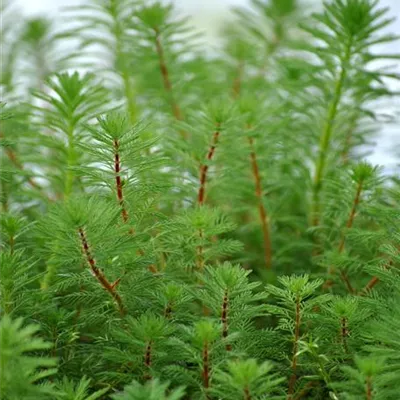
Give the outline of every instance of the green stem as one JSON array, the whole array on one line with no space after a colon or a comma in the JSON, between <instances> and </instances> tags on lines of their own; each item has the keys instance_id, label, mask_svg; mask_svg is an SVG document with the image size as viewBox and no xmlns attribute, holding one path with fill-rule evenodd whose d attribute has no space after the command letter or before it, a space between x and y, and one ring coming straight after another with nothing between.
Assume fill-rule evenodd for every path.
<instances>
[{"instance_id":1,"label":"green stem","mask_svg":"<svg viewBox=\"0 0 400 400\"><path fill-rule=\"evenodd\" d=\"M331 379L322 361L322 359L319 355L314 349L312 352L312 354L318 365L320 374L325 383L329 388L331 384Z\"/></svg>"},{"instance_id":2,"label":"green stem","mask_svg":"<svg viewBox=\"0 0 400 400\"><path fill-rule=\"evenodd\" d=\"M344 83L347 75L347 69L351 54L351 43L349 43L347 47L345 55L342 61L340 74L336 83L333 98L328 109L327 116L322 134L320 138L318 158L316 164L316 170L314 179L313 196L313 226L318 226L320 221L320 195L326 162L335 120L336 116L337 116L339 104L342 96Z\"/></svg>"}]
</instances>

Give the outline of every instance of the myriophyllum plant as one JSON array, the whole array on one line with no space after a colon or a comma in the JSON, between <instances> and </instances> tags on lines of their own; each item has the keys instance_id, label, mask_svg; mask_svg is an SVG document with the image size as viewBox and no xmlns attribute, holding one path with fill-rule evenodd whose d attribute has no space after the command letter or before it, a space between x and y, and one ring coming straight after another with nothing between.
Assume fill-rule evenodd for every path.
<instances>
[{"instance_id":1,"label":"myriophyllum plant","mask_svg":"<svg viewBox=\"0 0 400 400\"><path fill-rule=\"evenodd\" d=\"M52 18L25 19L7 2L3 4L0 141L0 397L9 400L163 400L289 400L316 399L398 400L400 336L398 304L400 297L400 188L397 168L390 171L371 164L366 157L381 140L380 131L396 119L387 106L397 95L392 82L400 77L384 60L394 64L400 55L381 50L396 45L396 35L390 34L392 14L376 0L326 0L314 15L298 0L251 0L246 7L235 7L217 42L210 45L173 3L154 0L86 0ZM63 30L61 21L66 19L73 24Z\"/></svg>"}]
</instances>

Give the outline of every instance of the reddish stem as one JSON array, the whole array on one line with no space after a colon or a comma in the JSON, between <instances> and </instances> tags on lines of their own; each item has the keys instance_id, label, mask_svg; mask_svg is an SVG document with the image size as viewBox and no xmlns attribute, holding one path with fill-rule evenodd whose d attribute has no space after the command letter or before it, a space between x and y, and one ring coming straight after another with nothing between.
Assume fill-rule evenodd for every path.
<instances>
[{"instance_id":1,"label":"reddish stem","mask_svg":"<svg viewBox=\"0 0 400 400\"><path fill-rule=\"evenodd\" d=\"M205 200L205 187L207 179L207 174L209 166L204 164L203 163L200 167L200 187L198 193L198 203L199 205L203 205ZM210 147L206 157L208 161L211 161L215 153L216 146L218 143L219 138L220 134L219 128L219 124L217 124L217 130L214 132L211 146Z\"/></svg>"},{"instance_id":2,"label":"reddish stem","mask_svg":"<svg viewBox=\"0 0 400 400\"><path fill-rule=\"evenodd\" d=\"M80 237L84 254L91 270L93 275L103 287L113 298L117 305L120 313L122 316L125 315L125 312L122 300L120 296L116 290L114 284L110 283L102 272L97 266L96 262L90 251L89 245L87 241L86 236L82 228L79 228L78 232L79 232Z\"/></svg>"},{"instance_id":3,"label":"reddish stem","mask_svg":"<svg viewBox=\"0 0 400 400\"><path fill-rule=\"evenodd\" d=\"M164 87L169 96L171 108L172 108L172 112L177 121L182 121L183 119L182 113L179 106L174 99L173 92L172 83L171 85L170 75L166 63L165 59L164 50L160 38L160 33L158 29L154 27L155 35L155 40L157 55L158 55L159 65ZM181 130L181 135L186 139L186 133Z\"/></svg>"},{"instance_id":4,"label":"reddish stem","mask_svg":"<svg viewBox=\"0 0 400 400\"><path fill-rule=\"evenodd\" d=\"M301 321L300 308L300 301L299 297L296 298L295 319L295 335L293 349L293 354L291 366L292 370L292 374L289 381L288 395L287 400L292 400L294 391L294 389L297 378L296 369L297 371L297 361L298 343L300 335L300 325Z\"/></svg>"},{"instance_id":5,"label":"reddish stem","mask_svg":"<svg viewBox=\"0 0 400 400\"><path fill-rule=\"evenodd\" d=\"M375 276L371 278L371 279L367 284L362 290L359 294L362 295L370 290L372 290L375 285L379 283L379 281L380 281L378 277Z\"/></svg>"},{"instance_id":6,"label":"reddish stem","mask_svg":"<svg viewBox=\"0 0 400 400\"><path fill-rule=\"evenodd\" d=\"M362 295L373 289L375 285L379 283L380 281L378 277L374 276L375 277L372 277L365 287L359 292L359 295ZM386 269L387 269L393 265L393 260L389 260L385 266L383 267Z\"/></svg>"},{"instance_id":7,"label":"reddish stem","mask_svg":"<svg viewBox=\"0 0 400 400\"><path fill-rule=\"evenodd\" d=\"M199 207L203 205L205 201L205 188L207 179L208 165L202 164L200 167L200 185L198 193L198 201ZM215 153L216 146L218 143L220 132L218 129L220 124L216 123L217 129L214 133L212 143L210 147L206 157L208 161L211 161ZM198 269L202 270L204 265L203 251L203 247L201 245L197 247L197 265ZM202 230L199 230L199 235L201 239L203 235Z\"/></svg>"},{"instance_id":8,"label":"reddish stem","mask_svg":"<svg viewBox=\"0 0 400 400\"><path fill-rule=\"evenodd\" d=\"M353 226L354 221L357 208L360 202L360 198L362 190L362 183L361 181L358 185L355 197L353 203L351 211L346 224L346 228L349 229ZM338 249L340 254L343 251L345 242L345 236L346 235L342 234L342 238Z\"/></svg>"},{"instance_id":9,"label":"reddish stem","mask_svg":"<svg viewBox=\"0 0 400 400\"><path fill-rule=\"evenodd\" d=\"M145 365L147 368L151 367L151 363L152 359L151 357L152 345L151 341L149 341L146 347L145 358Z\"/></svg>"},{"instance_id":10,"label":"reddish stem","mask_svg":"<svg viewBox=\"0 0 400 400\"><path fill-rule=\"evenodd\" d=\"M346 223L346 228L349 229L353 226L354 221L357 209L360 202L363 185L363 181L360 181L357 187L356 193L350 213ZM347 288L350 293L354 293L355 291L350 282L345 272L341 270L340 275L342 280L345 284ZM343 232L338 248L339 255L343 252L345 244L345 236ZM325 283L325 288L333 285L332 281L328 279ZM334 272L334 268L331 266L328 271L331 276Z\"/></svg>"},{"instance_id":11,"label":"reddish stem","mask_svg":"<svg viewBox=\"0 0 400 400\"><path fill-rule=\"evenodd\" d=\"M128 222L129 216L125 206L123 191L123 186L121 176L120 174L121 170L121 164L119 152L119 144L118 140L114 140L114 148L115 152L114 157L114 163L115 177L117 193L117 198L121 208L121 213L124 224ZM154 264L148 267L152 273L156 273L157 269ZM144 255L144 251L141 249L139 249L138 252L142 257ZM130 228L129 233L133 235L135 233L133 228ZM114 287L119 283L120 279L114 283Z\"/></svg>"},{"instance_id":12,"label":"reddish stem","mask_svg":"<svg viewBox=\"0 0 400 400\"><path fill-rule=\"evenodd\" d=\"M211 312L211 311L207 306L203 305L202 306L202 310L203 316L208 317L210 316Z\"/></svg>"},{"instance_id":13,"label":"reddish stem","mask_svg":"<svg viewBox=\"0 0 400 400\"><path fill-rule=\"evenodd\" d=\"M372 378L368 377L366 379L366 399L368 400L372 400L373 396L372 395L372 384L371 379Z\"/></svg>"},{"instance_id":14,"label":"reddish stem","mask_svg":"<svg viewBox=\"0 0 400 400\"><path fill-rule=\"evenodd\" d=\"M144 358L144 362L146 370L149 370L151 366L152 362L152 341L149 341L146 346ZM145 373L145 375L144 377L146 380L151 379L151 375L149 373Z\"/></svg>"},{"instance_id":15,"label":"reddish stem","mask_svg":"<svg viewBox=\"0 0 400 400\"><path fill-rule=\"evenodd\" d=\"M355 293L355 290L352 285L350 281L348 276L347 275L344 271L340 271L340 276L346 287L349 293Z\"/></svg>"},{"instance_id":16,"label":"reddish stem","mask_svg":"<svg viewBox=\"0 0 400 400\"><path fill-rule=\"evenodd\" d=\"M204 344L202 356L203 360L203 372L202 370L203 384L204 388L208 389L210 385L210 372L209 357L209 353L208 344L206 341Z\"/></svg>"},{"instance_id":17,"label":"reddish stem","mask_svg":"<svg viewBox=\"0 0 400 400\"><path fill-rule=\"evenodd\" d=\"M14 235L10 235L9 243L10 249L10 255L13 255L14 254L15 240Z\"/></svg>"},{"instance_id":18,"label":"reddish stem","mask_svg":"<svg viewBox=\"0 0 400 400\"><path fill-rule=\"evenodd\" d=\"M128 221L128 214L125 207L124 203L123 188L120 172L121 171L121 167L119 151L119 144L118 140L114 140L114 150L115 148L114 163L115 175L117 194L117 198L121 207L121 212L123 221L126 222Z\"/></svg>"},{"instance_id":19,"label":"reddish stem","mask_svg":"<svg viewBox=\"0 0 400 400\"><path fill-rule=\"evenodd\" d=\"M344 349L346 353L348 353L347 338L349 333L348 330L347 323L347 319L344 317L342 317L341 320L341 336Z\"/></svg>"},{"instance_id":20,"label":"reddish stem","mask_svg":"<svg viewBox=\"0 0 400 400\"><path fill-rule=\"evenodd\" d=\"M228 311L229 305L228 290L225 290L224 296L223 299L221 315L222 329L222 336L225 340L228 336L229 331L228 326ZM232 346L230 344L226 344L226 347L225 347L227 351L231 351L232 350Z\"/></svg>"},{"instance_id":21,"label":"reddish stem","mask_svg":"<svg viewBox=\"0 0 400 400\"><path fill-rule=\"evenodd\" d=\"M234 80L233 89L233 97L236 98L240 95L241 88L242 84L243 74L244 65L243 61L239 61L237 69L237 74Z\"/></svg>"},{"instance_id":22,"label":"reddish stem","mask_svg":"<svg viewBox=\"0 0 400 400\"><path fill-rule=\"evenodd\" d=\"M170 319L171 317L172 312L172 308L170 303L168 303L165 308L164 312L164 316L166 319Z\"/></svg>"},{"instance_id":23,"label":"reddish stem","mask_svg":"<svg viewBox=\"0 0 400 400\"><path fill-rule=\"evenodd\" d=\"M245 387L244 392L244 400L252 400L252 399L249 388L247 387Z\"/></svg>"},{"instance_id":24,"label":"reddish stem","mask_svg":"<svg viewBox=\"0 0 400 400\"><path fill-rule=\"evenodd\" d=\"M7 147L4 148L5 152L10 161L14 164L15 167L22 171L24 171L24 169L23 164L19 161L15 152L11 149ZM33 189L42 190L42 187L32 179L33 178L28 177L27 181ZM4 136L0 131L0 138L4 138Z\"/></svg>"},{"instance_id":25,"label":"reddish stem","mask_svg":"<svg viewBox=\"0 0 400 400\"><path fill-rule=\"evenodd\" d=\"M268 216L264 204L263 205L261 179L256 155L254 147L254 142L252 137L249 137L249 141L251 148L251 153L250 153L252 169L255 182L255 193L257 197L258 201L258 207L261 225L263 234L264 242L264 253L266 268L269 269L271 268L272 254L272 249L270 233L270 228L268 222Z\"/></svg>"},{"instance_id":26,"label":"reddish stem","mask_svg":"<svg viewBox=\"0 0 400 400\"><path fill-rule=\"evenodd\" d=\"M308 382L298 395L296 396L295 400L299 400L309 394L310 390L312 390L317 384L316 382L310 381L312 382Z\"/></svg>"}]
</instances>

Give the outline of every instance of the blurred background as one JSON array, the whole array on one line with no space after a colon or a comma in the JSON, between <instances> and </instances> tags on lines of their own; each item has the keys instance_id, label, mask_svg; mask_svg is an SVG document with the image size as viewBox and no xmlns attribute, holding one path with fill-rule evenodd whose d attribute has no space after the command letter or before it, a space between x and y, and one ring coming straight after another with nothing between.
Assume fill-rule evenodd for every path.
<instances>
[{"instance_id":1,"label":"blurred background","mask_svg":"<svg viewBox=\"0 0 400 400\"><path fill-rule=\"evenodd\" d=\"M191 16L193 23L204 32L210 42L210 46L214 46L218 44L218 35L220 30L226 21L230 19L233 15L228 11L235 6L246 6L249 0L172 0L184 14ZM381 137L377 139L378 145L374 153L369 156L369 160L374 164L384 165L386 170L393 170L397 163L394 148L398 154L398 147L400 144L400 129L397 123L386 127L381 133ZM82 4L85 0L14 0L13 2L22 13L28 16L44 15L57 17L58 12L62 7ZM400 35L400 0L380 0L380 4L390 8L390 15L397 18L388 30L392 33ZM305 8L317 9L322 5L322 0L305 0ZM400 40L395 47L388 48L384 46L379 47L381 52L400 53ZM398 97L390 106L389 112L399 114L400 106L400 101ZM396 70L400 71L400 60L392 61L391 65L396 64ZM400 81L396 84L400 91ZM63 24L68 24L68 21L64 21Z\"/></svg>"}]
</instances>

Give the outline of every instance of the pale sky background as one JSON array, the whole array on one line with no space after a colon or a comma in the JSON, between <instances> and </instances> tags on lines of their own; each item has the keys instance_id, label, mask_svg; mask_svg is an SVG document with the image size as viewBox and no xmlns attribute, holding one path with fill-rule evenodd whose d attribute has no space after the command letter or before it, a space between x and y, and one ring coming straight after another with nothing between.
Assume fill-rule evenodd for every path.
<instances>
[{"instance_id":1,"label":"pale sky background","mask_svg":"<svg viewBox=\"0 0 400 400\"><path fill-rule=\"evenodd\" d=\"M192 16L194 24L198 25L209 36L211 41L218 31L225 19L229 17L228 8L233 5L246 5L249 0L173 0L179 7L181 11ZM395 125L389 126L384 129L379 140L379 145L372 156L369 157L370 161L375 164L385 165L387 169L392 170L399 162L393 155L393 148L400 145L400 126L397 122ZM81 4L85 0L14 0L13 2L25 15L56 15L62 7ZM380 5L389 7L391 16L398 17L397 21L390 27L390 32L400 35L400 0L380 0ZM381 51L400 54L400 40L396 46L387 47ZM400 100L397 99L390 108L392 113L395 112L400 116ZM320 4L322 0L308 0L309 4ZM400 60L397 63L397 69L400 74ZM397 84L398 89L400 90L400 84Z\"/></svg>"}]
</instances>

